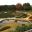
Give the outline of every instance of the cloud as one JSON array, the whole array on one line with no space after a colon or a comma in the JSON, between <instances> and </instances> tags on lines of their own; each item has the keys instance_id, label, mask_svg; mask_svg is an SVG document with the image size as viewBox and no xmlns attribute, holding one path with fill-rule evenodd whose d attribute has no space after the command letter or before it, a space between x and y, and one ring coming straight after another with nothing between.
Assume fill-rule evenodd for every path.
<instances>
[{"instance_id":1,"label":"cloud","mask_svg":"<svg viewBox=\"0 0 32 32\"><path fill-rule=\"evenodd\" d=\"M0 5L11 5L12 4L21 3L21 4L29 2L31 4L32 4L32 0L0 0Z\"/></svg>"}]
</instances>

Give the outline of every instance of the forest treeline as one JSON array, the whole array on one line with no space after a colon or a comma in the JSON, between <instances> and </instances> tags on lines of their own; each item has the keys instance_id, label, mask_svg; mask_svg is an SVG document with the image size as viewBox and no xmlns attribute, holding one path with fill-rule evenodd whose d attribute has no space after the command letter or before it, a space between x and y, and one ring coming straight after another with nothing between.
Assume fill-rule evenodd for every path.
<instances>
[{"instance_id":1,"label":"forest treeline","mask_svg":"<svg viewBox=\"0 0 32 32\"><path fill-rule=\"evenodd\" d=\"M18 18L23 17L27 17L27 14L21 12L27 12L32 11L32 5L29 4L31 3L24 3L23 5L20 3L15 4L17 5L0 5L0 18L4 18L11 17L16 17L17 15ZM18 11L22 13L23 14L21 14L15 11ZM15 14L15 12L16 12L16 13Z\"/></svg>"},{"instance_id":2,"label":"forest treeline","mask_svg":"<svg viewBox=\"0 0 32 32\"><path fill-rule=\"evenodd\" d=\"M22 10L32 10L32 5L29 4L31 3L24 3L23 5L20 3L15 4L17 5L1 5L0 7L0 11L12 11L19 10L17 11Z\"/></svg>"}]
</instances>

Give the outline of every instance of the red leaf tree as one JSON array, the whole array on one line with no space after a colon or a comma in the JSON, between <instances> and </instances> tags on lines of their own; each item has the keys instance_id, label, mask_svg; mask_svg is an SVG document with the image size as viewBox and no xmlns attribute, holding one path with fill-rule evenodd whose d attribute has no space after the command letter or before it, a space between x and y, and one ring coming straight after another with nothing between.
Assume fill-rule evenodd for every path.
<instances>
[{"instance_id":1,"label":"red leaf tree","mask_svg":"<svg viewBox=\"0 0 32 32\"><path fill-rule=\"evenodd\" d=\"M23 8L23 6L19 3L17 3L16 6L16 10L22 10Z\"/></svg>"}]
</instances>

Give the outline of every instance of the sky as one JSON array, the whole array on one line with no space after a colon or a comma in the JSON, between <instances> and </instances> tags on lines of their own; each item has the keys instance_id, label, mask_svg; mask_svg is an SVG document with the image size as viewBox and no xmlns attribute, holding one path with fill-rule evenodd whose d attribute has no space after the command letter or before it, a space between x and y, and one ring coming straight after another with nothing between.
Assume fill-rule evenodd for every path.
<instances>
[{"instance_id":1,"label":"sky","mask_svg":"<svg viewBox=\"0 0 32 32\"><path fill-rule=\"evenodd\" d=\"M32 0L0 0L0 5L10 5L15 4L16 6L17 3L21 3L21 4L29 2L27 3L30 3L32 6Z\"/></svg>"}]
</instances>

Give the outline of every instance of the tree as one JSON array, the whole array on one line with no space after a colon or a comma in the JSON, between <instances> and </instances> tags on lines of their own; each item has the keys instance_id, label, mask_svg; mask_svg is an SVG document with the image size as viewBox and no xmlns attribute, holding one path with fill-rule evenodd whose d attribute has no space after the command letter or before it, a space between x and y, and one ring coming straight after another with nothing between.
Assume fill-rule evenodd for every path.
<instances>
[{"instance_id":1,"label":"tree","mask_svg":"<svg viewBox=\"0 0 32 32\"><path fill-rule=\"evenodd\" d=\"M17 3L16 6L16 10L22 10L23 8L23 6L19 3Z\"/></svg>"},{"instance_id":2,"label":"tree","mask_svg":"<svg viewBox=\"0 0 32 32\"><path fill-rule=\"evenodd\" d=\"M11 5L8 7L10 11L11 9L12 11L16 10L16 6L15 5Z\"/></svg>"},{"instance_id":3,"label":"tree","mask_svg":"<svg viewBox=\"0 0 32 32\"><path fill-rule=\"evenodd\" d=\"M28 3L24 3L23 5L23 9L26 10L30 10L31 8L30 4Z\"/></svg>"},{"instance_id":4,"label":"tree","mask_svg":"<svg viewBox=\"0 0 32 32\"><path fill-rule=\"evenodd\" d=\"M14 5L3 5L1 6L0 7L0 11L12 11L13 9L13 12L16 8L16 6Z\"/></svg>"},{"instance_id":5,"label":"tree","mask_svg":"<svg viewBox=\"0 0 32 32\"><path fill-rule=\"evenodd\" d=\"M32 4L31 6L31 11L32 9Z\"/></svg>"}]
</instances>

